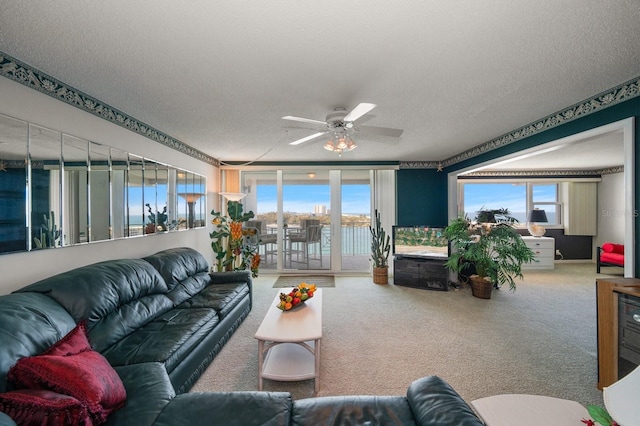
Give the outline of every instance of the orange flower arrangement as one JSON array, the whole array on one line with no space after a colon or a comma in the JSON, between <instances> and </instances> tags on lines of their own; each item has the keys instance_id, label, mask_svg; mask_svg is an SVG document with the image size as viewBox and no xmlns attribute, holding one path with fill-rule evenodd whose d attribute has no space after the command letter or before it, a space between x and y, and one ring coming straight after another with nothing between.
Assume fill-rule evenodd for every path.
<instances>
[{"instance_id":1,"label":"orange flower arrangement","mask_svg":"<svg viewBox=\"0 0 640 426\"><path fill-rule=\"evenodd\" d=\"M244 213L242 204L237 201L228 201L227 208L227 215L212 210L212 223L215 227L214 231L209 234L212 240L211 247L215 254L216 271L236 271L250 269L254 278L258 276L260 257L258 253L258 243L255 230L243 229L243 223L253 218L255 214L251 211Z\"/></svg>"}]
</instances>

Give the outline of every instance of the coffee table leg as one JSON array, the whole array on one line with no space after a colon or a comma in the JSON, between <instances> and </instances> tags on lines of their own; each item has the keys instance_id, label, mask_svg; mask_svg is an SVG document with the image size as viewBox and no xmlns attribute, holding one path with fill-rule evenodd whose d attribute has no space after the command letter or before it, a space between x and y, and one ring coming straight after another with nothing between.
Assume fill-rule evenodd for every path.
<instances>
[{"instance_id":1,"label":"coffee table leg","mask_svg":"<svg viewBox=\"0 0 640 426\"><path fill-rule=\"evenodd\" d=\"M258 340L259 351L258 358L258 389L260 392L263 388L263 380L262 376L263 362L264 341L262 340Z\"/></svg>"},{"instance_id":2,"label":"coffee table leg","mask_svg":"<svg viewBox=\"0 0 640 426\"><path fill-rule=\"evenodd\" d=\"M314 345L314 352L315 372L315 376L314 380L315 390L316 394L319 390L319 382L320 360L320 339L316 339Z\"/></svg>"}]
</instances>

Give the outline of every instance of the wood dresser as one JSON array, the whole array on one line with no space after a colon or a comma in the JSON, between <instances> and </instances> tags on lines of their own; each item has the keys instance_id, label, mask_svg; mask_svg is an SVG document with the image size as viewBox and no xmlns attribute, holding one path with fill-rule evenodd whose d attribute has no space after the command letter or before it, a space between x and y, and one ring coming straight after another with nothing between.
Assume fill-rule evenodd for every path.
<instances>
[{"instance_id":1,"label":"wood dresser","mask_svg":"<svg viewBox=\"0 0 640 426\"><path fill-rule=\"evenodd\" d=\"M640 279L632 278L604 278L596 280L598 358L598 388L602 389L614 383L627 373L631 365L640 363L640 309L634 313L640 306Z\"/></svg>"}]
</instances>

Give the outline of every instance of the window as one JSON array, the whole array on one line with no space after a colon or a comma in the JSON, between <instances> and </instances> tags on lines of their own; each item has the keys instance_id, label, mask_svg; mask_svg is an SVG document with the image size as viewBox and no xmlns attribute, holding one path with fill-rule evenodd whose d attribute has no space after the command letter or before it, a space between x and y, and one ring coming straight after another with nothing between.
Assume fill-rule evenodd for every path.
<instances>
[{"instance_id":1,"label":"window","mask_svg":"<svg viewBox=\"0 0 640 426\"><path fill-rule=\"evenodd\" d=\"M537 208L545 210L549 226L561 225L560 204L558 200L558 182L552 182L540 183L523 181L511 182L466 181L461 183L461 197L460 204L465 215L471 219L475 218L479 210L507 209L513 217L515 217L522 226L526 226L528 213L532 209Z\"/></svg>"},{"instance_id":2,"label":"window","mask_svg":"<svg viewBox=\"0 0 640 426\"><path fill-rule=\"evenodd\" d=\"M525 183L464 183L461 193L463 197L464 214L471 219L474 219L480 210L508 209L512 216L522 223L526 223L527 210L526 206L527 202L527 188Z\"/></svg>"},{"instance_id":3,"label":"window","mask_svg":"<svg viewBox=\"0 0 640 426\"><path fill-rule=\"evenodd\" d=\"M530 193L531 195L529 205L531 206L527 211L538 208L545 211L548 221L546 226L561 225L560 214L560 204L558 201L558 184L540 184L530 183L526 185L531 188Z\"/></svg>"}]
</instances>

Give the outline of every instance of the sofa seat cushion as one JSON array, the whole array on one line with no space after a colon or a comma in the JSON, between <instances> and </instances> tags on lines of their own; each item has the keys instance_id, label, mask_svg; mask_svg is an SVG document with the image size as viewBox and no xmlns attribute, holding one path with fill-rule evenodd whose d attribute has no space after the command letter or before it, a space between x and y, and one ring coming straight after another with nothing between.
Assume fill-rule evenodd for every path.
<instances>
[{"instance_id":1,"label":"sofa seat cushion","mask_svg":"<svg viewBox=\"0 0 640 426\"><path fill-rule=\"evenodd\" d=\"M154 362L163 363L167 372L171 372L219 322L219 318L214 309L208 308L199 309L174 309L149 322L102 352L112 365L119 366L139 363Z\"/></svg>"},{"instance_id":2,"label":"sofa seat cushion","mask_svg":"<svg viewBox=\"0 0 640 426\"><path fill-rule=\"evenodd\" d=\"M62 339L49 348L41 355L22 358L10 369L7 376L9 381L18 389L44 389L71 396L83 403L96 424L103 423L110 413L118 409L124 405L126 400L126 391L120 377L101 354L92 350L86 335L85 323L83 321Z\"/></svg>"},{"instance_id":3,"label":"sofa seat cushion","mask_svg":"<svg viewBox=\"0 0 640 426\"><path fill-rule=\"evenodd\" d=\"M143 363L117 367L113 367L119 375L126 389L128 398L125 406L111 414L107 420L107 425L131 425L140 426L152 424L167 403L175 397L175 392L168 375L162 363Z\"/></svg>"},{"instance_id":4,"label":"sofa seat cushion","mask_svg":"<svg viewBox=\"0 0 640 426\"><path fill-rule=\"evenodd\" d=\"M329 397L308 398L295 401L293 405L292 425L334 425L338 424L359 425L367 424L386 425L414 425L413 415L406 398L399 396L333 396Z\"/></svg>"},{"instance_id":5,"label":"sofa seat cushion","mask_svg":"<svg viewBox=\"0 0 640 426\"><path fill-rule=\"evenodd\" d=\"M249 287L246 282L233 282L235 283L215 284L210 284L199 293L178 306L180 308L214 308L222 319L237 306L240 301L249 294Z\"/></svg>"},{"instance_id":6,"label":"sofa seat cushion","mask_svg":"<svg viewBox=\"0 0 640 426\"><path fill-rule=\"evenodd\" d=\"M290 425L292 401L290 394L286 392L269 392L239 391L237 392L217 392L180 394L168 404L167 404L154 424L156 426L173 426L178 425L201 426L223 425L227 426Z\"/></svg>"},{"instance_id":7,"label":"sofa seat cushion","mask_svg":"<svg viewBox=\"0 0 640 426\"><path fill-rule=\"evenodd\" d=\"M600 255L600 262L603 262L617 265L622 266L624 266L624 254L610 253L606 252L602 252Z\"/></svg>"},{"instance_id":8,"label":"sofa seat cushion","mask_svg":"<svg viewBox=\"0 0 640 426\"><path fill-rule=\"evenodd\" d=\"M49 390L30 389L0 393L0 411L8 415L20 425L82 425L91 426L92 422L85 405L74 397L57 393Z\"/></svg>"}]
</instances>

